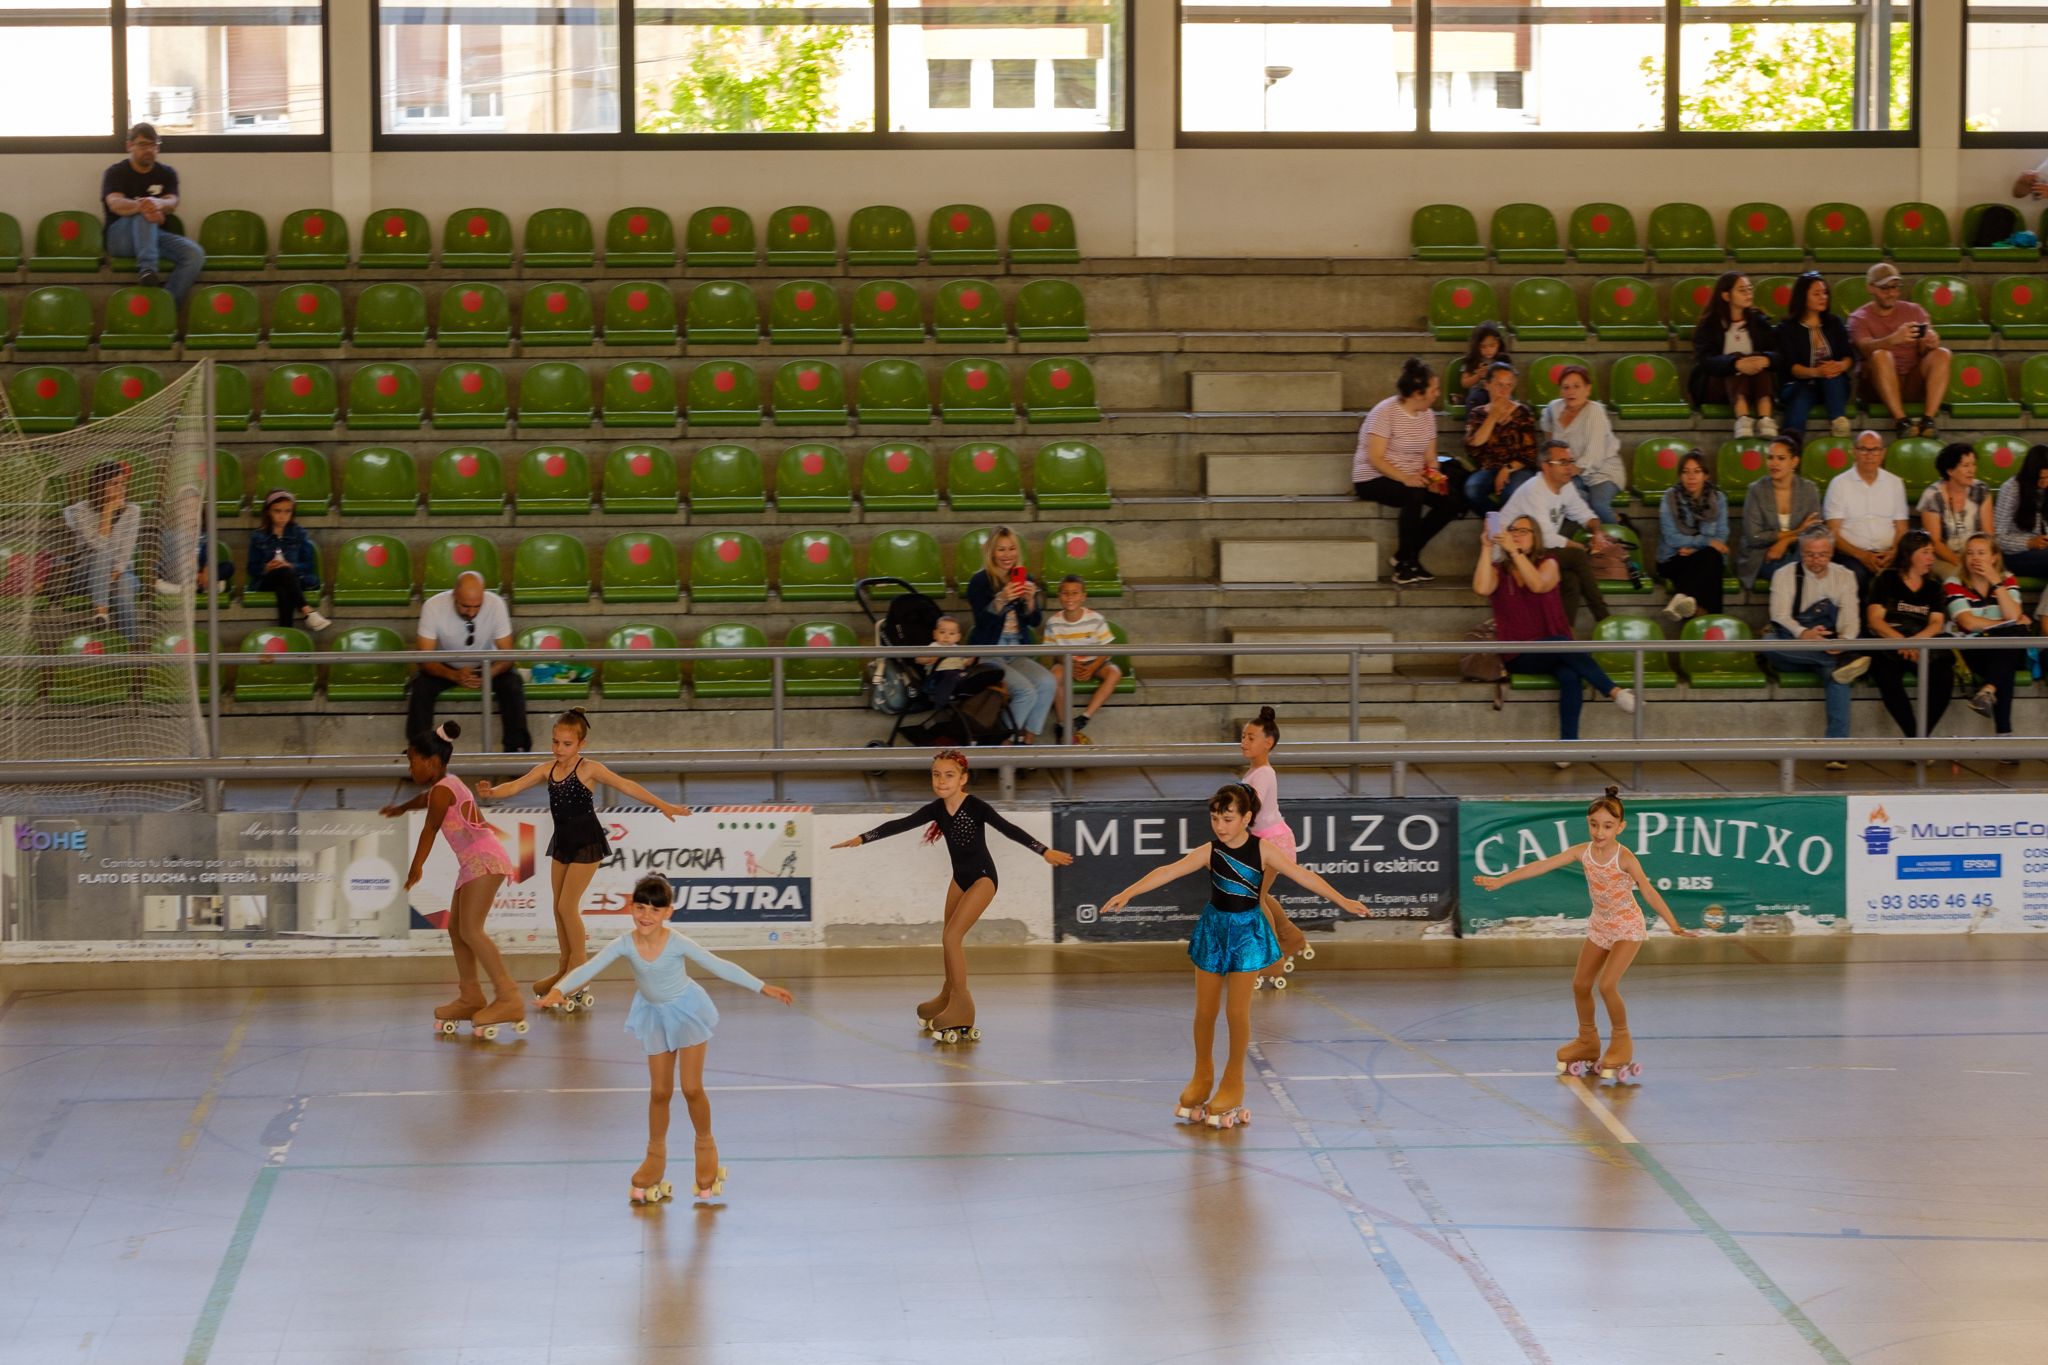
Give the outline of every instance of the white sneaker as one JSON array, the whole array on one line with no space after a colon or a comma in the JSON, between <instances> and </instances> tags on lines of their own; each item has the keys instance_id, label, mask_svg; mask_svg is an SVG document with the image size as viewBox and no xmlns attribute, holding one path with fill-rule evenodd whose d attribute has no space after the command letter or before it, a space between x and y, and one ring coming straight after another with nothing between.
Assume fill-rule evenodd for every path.
<instances>
[{"instance_id":1,"label":"white sneaker","mask_svg":"<svg viewBox=\"0 0 2048 1365\"><path fill-rule=\"evenodd\" d=\"M316 632L321 632L329 629L332 624L331 620L317 611L309 611L303 619L307 625Z\"/></svg>"},{"instance_id":2,"label":"white sneaker","mask_svg":"<svg viewBox=\"0 0 2048 1365\"><path fill-rule=\"evenodd\" d=\"M1756 423L1756 432L1760 437L1769 438L1777 436L1779 432L1779 426L1775 418L1770 416L1765 416L1758 419Z\"/></svg>"},{"instance_id":3,"label":"white sneaker","mask_svg":"<svg viewBox=\"0 0 2048 1365\"><path fill-rule=\"evenodd\" d=\"M1671 598L1664 610L1665 614L1681 621L1688 619L1697 613L1698 607L1696 600L1690 595L1679 593Z\"/></svg>"},{"instance_id":4,"label":"white sneaker","mask_svg":"<svg viewBox=\"0 0 2048 1365\"><path fill-rule=\"evenodd\" d=\"M1869 656L1860 656L1833 670L1832 677L1835 682L1845 684L1853 683L1867 672L1871 663Z\"/></svg>"},{"instance_id":5,"label":"white sneaker","mask_svg":"<svg viewBox=\"0 0 2048 1365\"><path fill-rule=\"evenodd\" d=\"M1624 714L1633 714L1637 708L1637 698L1631 689L1622 686L1616 690L1611 699Z\"/></svg>"},{"instance_id":6,"label":"white sneaker","mask_svg":"<svg viewBox=\"0 0 2048 1365\"><path fill-rule=\"evenodd\" d=\"M160 596L176 597L184 594L184 588L179 584L159 578L155 582L155 591Z\"/></svg>"},{"instance_id":7,"label":"white sneaker","mask_svg":"<svg viewBox=\"0 0 2048 1365\"><path fill-rule=\"evenodd\" d=\"M1568 770L1573 766L1572 762L1568 760L1555 760L1554 767L1558 770Z\"/></svg>"},{"instance_id":8,"label":"white sneaker","mask_svg":"<svg viewBox=\"0 0 2048 1365\"><path fill-rule=\"evenodd\" d=\"M1736 417L1734 421L1733 436L1737 440L1749 438L1754 434L1755 427L1751 418L1745 415Z\"/></svg>"},{"instance_id":9,"label":"white sneaker","mask_svg":"<svg viewBox=\"0 0 2048 1365\"><path fill-rule=\"evenodd\" d=\"M1851 434L1851 424L1848 417L1844 416L1833 419L1830 425L1831 434L1837 437L1845 437Z\"/></svg>"}]
</instances>

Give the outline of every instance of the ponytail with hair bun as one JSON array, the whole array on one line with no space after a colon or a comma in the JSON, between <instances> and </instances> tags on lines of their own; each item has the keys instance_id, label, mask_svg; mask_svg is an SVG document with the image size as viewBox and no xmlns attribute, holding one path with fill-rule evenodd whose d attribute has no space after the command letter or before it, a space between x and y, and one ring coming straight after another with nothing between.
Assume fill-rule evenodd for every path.
<instances>
[{"instance_id":1,"label":"ponytail with hair bun","mask_svg":"<svg viewBox=\"0 0 2048 1365\"><path fill-rule=\"evenodd\" d=\"M444 766L453 758L454 742L461 735L461 728L458 722L450 720L440 723L431 730L418 733L411 738L408 745L410 751L422 757L438 760Z\"/></svg>"},{"instance_id":2,"label":"ponytail with hair bun","mask_svg":"<svg viewBox=\"0 0 2048 1365\"><path fill-rule=\"evenodd\" d=\"M1604 809L1620 820L1626 820L1625 808L1620 796L1619 786L1609 785L1604 790L1604 794L1590 803L1588 809L1588 816Z\"/></svg>"},{"instance_id":3,"label":"ponytail with hair bun","mask_svg":"<svg viewBox=\"0 0 2048 1365\"><path fill-rule=\"evenodd\" d=\"M1277 714L1271 706L1263 706L1250 723L1262 729L1273 743L1278 744L1280 737L1280 732L1277 722Z\"/></svg>"},{"instance_id":4,"label":"ponytail with hair bun","mask_svg":"<svg viewBox=\"0 0 2048 1365\"><path fill-rule=\"evenodd\" d=\"M1412 356L1406 359L1396 384L1396 393L1404 399L1426 392L1435 375L1431 367L1418 358Z\"/></svg>"}]
</instances>

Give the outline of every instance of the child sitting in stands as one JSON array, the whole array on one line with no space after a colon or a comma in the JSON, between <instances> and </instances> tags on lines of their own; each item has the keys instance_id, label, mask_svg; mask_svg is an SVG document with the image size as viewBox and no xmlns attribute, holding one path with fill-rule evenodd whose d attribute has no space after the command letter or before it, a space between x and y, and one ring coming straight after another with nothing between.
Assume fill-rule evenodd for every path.
<instances>
[{"instance_id":1,"label":"child sitting in stands","mask_svg":"<svg viewBox=\"0 0 2048 1365\"><path fill-rule=\"evenodd\" d=\"M1054 707L1059 720L1055 727L1055 738L1063 738L1066 715L1066 689L1061 675L1071 659L1074 685L1096 680L1097 685L1082 714L1074 719L1075 744L1091 743L1083 731L1113 694L1123 674L1106 654L1076 655L1051 658L1047 665L1055 680ZM1050 646L1114 645L1116 639L1104 617L1087 607L1085 582L1080 576L1069 574L1061 580L1058 591L1059 611L1047 617L1042 627L1042 642Z\"/></svg>"}]
</instances>

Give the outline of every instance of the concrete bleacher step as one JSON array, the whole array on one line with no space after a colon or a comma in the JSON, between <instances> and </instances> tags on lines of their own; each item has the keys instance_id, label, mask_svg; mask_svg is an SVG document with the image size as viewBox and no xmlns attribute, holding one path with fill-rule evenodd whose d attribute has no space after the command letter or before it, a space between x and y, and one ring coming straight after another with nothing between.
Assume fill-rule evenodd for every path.
<instances>
[{"instance_id":1,"label":"concrete bleacher step","mask_svg":"<svg viewBox=\"0 0 2048 1365\"><path fill-rule=\"evenodd\" d=\"M1352 492L1350 453L1325 450L1295 453L1281 452L1251 454L1242 452L1205 453L1203 457L1204 490L1211 497L1247 496L1280 498L1302 496L1349 496Z\"/></svg>"},{"instance_id":2,"label":"concrete bleacher step","mask_svg":"<svg viewBox=\"0 0 2048 1365\"><path fill-rule=\"evenodd\" d=\"M1354 584L1378 581L1379 546L1370 539L1275 540L1231 538L1218 540L1218 582L1225 585L1248 584Z\"/></svg>"},{"instance_id":3,"label":"concrete bleacher step","mask_svg":"<svg viewBox=\"0 0 2048 1365\"><path fill-rule=\"evenodd\" d=\"M1232 655L1230 672L1237 677L1252 675L1349 675L1349 656L1340 653L1312 654L1261 653ZM1392 642L1392 631L1372 629L1309 630L1270 628L1232 628L1228 634L1232 645L1262 645L1275 647L1305 643L1364 644ZM1393 657L1386 654L1361 654L1359 664L1360 674L1393 674Z\"/></svg>"},{"instance_id":4,"label":"concrete bleacher step","mask_svg":"<svg viewBox=\"0 0 2048 1365\"><path fill-rule=\"evenodd\" d=\"M1318 371L1199 371L1188 374L1190 411L1198 413L1306 412L1331 412L1343 409L1344 377L1338 370Z\"/></svg>"}]
</instances>

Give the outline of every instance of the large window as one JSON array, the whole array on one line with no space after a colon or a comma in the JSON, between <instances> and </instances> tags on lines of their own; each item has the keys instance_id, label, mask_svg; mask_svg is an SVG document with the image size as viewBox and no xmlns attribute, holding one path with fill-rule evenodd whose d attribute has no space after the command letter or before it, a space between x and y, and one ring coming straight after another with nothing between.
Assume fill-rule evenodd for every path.
<instances>
[{"instance_id":1,"label":"large window","mask_svg":"<svg viewBox=\"0 0 2048 1365\"><path fill-rule=\"evenodd\" d=\"M644 3L635 5L634 56L638 130L657 133L856 132L875 127L874 30L868 6L840 0L699 0L686 8Z\"/></svg>"},{"instance_id":2,"label":"large window","mask_svg":"<svg viewBox=\"0 0 2048 1365\"><path fill-rule=\"evenodd\" d=\"M898 131L1000 133L1110 132L1125 127L1126 33L1122 0L1027 5L992 3L988 0L889 0L890 127Z\"/></svg>"},{"instance_id":3,"label":"large window","mask_svg":"<svg viewBox=\"0 0 2048 1365\"><path fill-rule=\"evenodd\" d=\"M1972 0L1967 9L1964 126L1965 134L2000 135L2037 135L2048 128L2048 4L2032 0Z\"/></svg>"},{"instance_id":4,"label":"large window","mask_svg":"<svg viewBox=\"0 0 2048 1365\"><path fill-rule=\"evenodd\" d=\"M467 133L578 134L616 132L619 118L618 0L535 0L509 5L492 0L444 0L432 6L381 5L378 32L383 132L398 134Z\"/></svg>"},{"instance_id":5,"label":"large window","mask_svg":"<svg viewBox=\"0 0 2048 1365\"><path fill-rule=\"evenodd\" d=\"M1754 132L1824 132L1879 131L1911 128L1912 4L1904 0L1690 0L1681 39L1680 128L1687 131Z\"/></svg>"}]
</instances>

